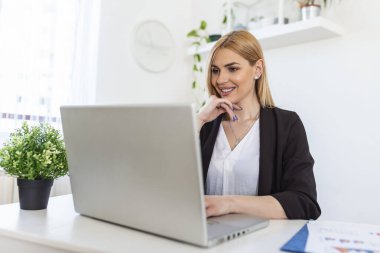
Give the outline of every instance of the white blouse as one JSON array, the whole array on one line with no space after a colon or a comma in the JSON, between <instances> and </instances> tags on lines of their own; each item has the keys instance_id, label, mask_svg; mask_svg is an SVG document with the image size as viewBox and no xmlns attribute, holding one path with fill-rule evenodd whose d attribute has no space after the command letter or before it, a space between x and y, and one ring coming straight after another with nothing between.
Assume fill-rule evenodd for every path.
<instances>
[{"instance_id":1,"label":"white blouse","mask_svg":"<svg viewBox=\"0 0 380 253\"><path fill-rule=\"evenodd\" d=\"M211 195L258 195L258 186L259 168L260 146L259 120L257 120L246 135L232 151L230 148L227 137L221 124L214 147L208 171L206 182L206 194Z\"/></svg>"}]
</instances>

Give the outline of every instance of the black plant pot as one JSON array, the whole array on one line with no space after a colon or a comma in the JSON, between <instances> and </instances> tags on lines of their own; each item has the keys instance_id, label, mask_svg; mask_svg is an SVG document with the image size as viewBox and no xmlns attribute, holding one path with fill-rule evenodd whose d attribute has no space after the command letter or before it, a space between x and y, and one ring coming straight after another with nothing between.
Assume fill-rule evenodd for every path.
<instances>
[{"instance_id":1,"label":"black plant pot","mask_svg":"<svg viewBox=\"0 0 380 253\"><path fill-rule=\"evenodd\" d=\"M37 210L46 209L47 207L51 189L54 179L48 180L37 180L17 179L17 183L19 191L20 208L26 210Z\"/></svg>"}]
</instances>

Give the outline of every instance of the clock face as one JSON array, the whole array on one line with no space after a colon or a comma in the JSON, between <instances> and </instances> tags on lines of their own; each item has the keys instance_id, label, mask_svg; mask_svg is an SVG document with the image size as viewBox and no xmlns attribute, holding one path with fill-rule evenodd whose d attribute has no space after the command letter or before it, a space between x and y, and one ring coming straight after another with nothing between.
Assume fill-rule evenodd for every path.
<instances>
[{"instance_id":1,"label":"clock face","mask_svg":"<svg viewBox=\"0 0 380 253\"><path fill-rule=\"evenodd\" d=\"M153 20L149 20L141 23L137 26L134 33L133 44L133 54L136 61L142 68L148 71L153 72L162 72L168 69L172 63L174 59L175 48L175 44L172 36L170 32L165 25L158 21Z\"/></svg>"}]
</instances>

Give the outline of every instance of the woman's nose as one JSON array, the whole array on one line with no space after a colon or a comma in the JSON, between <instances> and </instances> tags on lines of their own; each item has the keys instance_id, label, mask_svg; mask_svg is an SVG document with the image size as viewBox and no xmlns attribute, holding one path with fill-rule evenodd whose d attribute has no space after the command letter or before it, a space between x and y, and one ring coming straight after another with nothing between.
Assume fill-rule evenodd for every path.
<instances>
[{"instance_id":1,"label":"woman's nose","mask_svg":"<svg viewBox=\"0 0 380 253\"><path fill-rule=\"evenodd\" d=\"M218 85L219 84L227 83L229 79L228 76L228 74L224 71L220 71L219 75L216 81Z\"/></svg>"}]
</instances>

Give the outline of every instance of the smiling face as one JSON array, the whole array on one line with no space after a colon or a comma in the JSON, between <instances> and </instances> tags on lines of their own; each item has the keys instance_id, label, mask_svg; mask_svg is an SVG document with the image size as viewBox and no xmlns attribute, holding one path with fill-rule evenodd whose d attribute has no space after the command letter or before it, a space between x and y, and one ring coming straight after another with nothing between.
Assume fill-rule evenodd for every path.
<instances>
[{"instance_id":1,"label":"smiling face","mask_svg":"<svg viewBox=\"0 0 380 253\"><path fill-rule=\"evenodd\" d=\"M221 48L215 52L211 66L211 83L220 97L225 98L234 103L239 103L245 100L255 98L255 91L254 86L255 82L255 78L258 74L258 70L257 66L259 62L251 66L249 62L244 58L230 49L225 48Z\"/></svg>"}]
</instances>

